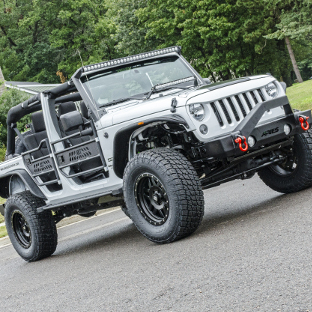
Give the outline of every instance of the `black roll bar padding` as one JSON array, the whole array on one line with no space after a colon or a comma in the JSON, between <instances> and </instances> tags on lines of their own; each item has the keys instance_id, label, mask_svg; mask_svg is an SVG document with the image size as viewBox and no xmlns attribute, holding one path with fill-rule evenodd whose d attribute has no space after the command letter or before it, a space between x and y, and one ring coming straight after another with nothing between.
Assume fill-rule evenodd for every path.
<instances>
[{"instance_id":1,"label":"black roll bar padding","mask_svg":"<svg viewBox=\"0 0 312 312\"><path fill-rule=\"evenodd\" d=\"M27 100L21 103L22 107L22 108L26 108L31 104L35 102L40 101L40 93L35 95L34 96Z\"/></svg>"},{"instance_id":2,"label":"black roll bar padding","mask_svg":"<svg viewBox=\"0 0 312 312\"><path fill-rule=\"evenodd\" d=\"M48 91L49 94L53 96L50 98L56 98L58 95L63 94L69 92L70 88L71 90L73 86L73 84L70 79L70 81L64 83Z\"/></svg>"},{"instance_id":3,"label":"black roll bar padding","mask_svg":"<svg viewBox=\"0 0 312 312\"><path fill-rule=\"evenodd\" d=\"M8 113L7 118L7 155L13 155L15 152L15 131L11 128L11 124L16 122L26 115L41 110L42 108L40 101L40 93L31 98L11 108ZM82 99L79 93L77 91L76 93L70 94L60 97L56 99L55 104L65 102L70 100L75 101L79 101ZM58 88L62 86L62 89L71 88L70 84L66 83L56 88ZM55 87L52 91L55 92Z\"/></svg>"},{"instance_id":4,"label":"black roll bar padding","mask_svg":"<svg viewBox=\"0 0 312 312\"><path fill-rule=\"evenodd\" d=\"M242 122L238 124L238 125L233 132L234 137L235 135L239 134L248 138L249 136L252 132L265 112L271 109L281 106L283 106L285 111L286 115L292 114L292 111L287 97L286 95L279 98L270 100L257 104L242 121Z\"/></svg>"},{"instance_id":5,"label":"black roll bar padding","mask_svg":"<svg viewBox=\"0 0 312 312\"><path fill-rule=\"evenodd\" d=\"M7 155L11 155L15 153L15 133L12 127L11 128L12 123L15 123L23 117L28 114L37 111L41 109L41 104L40 102L37 101L30 103L23 107L23 103L27 102L26 101L16 106L11 108L8 113L7 118ZM38 102L36 105L34 102ZM28 105L30 104L35 104L33 105Z\"/></svg>"},{"instance_id":6,"label":"black roll bar padding","mask_svg":"<svg viewBox=\"0 0 312 312\"><path fill-rule=\"evenodd\" d=\"M56 97L55 104L62 103L70 101L81 101L82 99L81 94L80 96L79 92L74 93L70 94L57 98Z\"/></svg>"},{"instance_id":7,"label":"black roll bar padding","mask_svg":"<svg viewBox=\"0 0 312 312\"><path fill-rule=\"evenodd\" d=\"M11 127L11 124L16 122L26 115L38 111L42 109L40 100L41 96L40 92L29 99L25 101L10 109L7 116L7 156L15 154L15 135L14 131ZM67 82L48 91L44 92L50 94L52 98L56 98L58 95L70 92L71 89L76 90L74 85L71 80ZM75 101L79 101L82 99L79 93L78 92L70 94L57 98L55 103L59 103L71 100Z\"/></svg>"}]
</instances>

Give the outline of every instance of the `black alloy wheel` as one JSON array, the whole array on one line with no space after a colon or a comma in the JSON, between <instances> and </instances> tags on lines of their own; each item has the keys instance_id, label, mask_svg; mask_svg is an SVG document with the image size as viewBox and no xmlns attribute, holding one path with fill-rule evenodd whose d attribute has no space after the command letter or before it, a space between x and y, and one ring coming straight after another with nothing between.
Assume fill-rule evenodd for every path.
<instances>
[{"instance_id":1,"label":"black alloy wheel","mask_svg":"<svg viewBox=\"0 0 312 312\"><path fill-rule=\"evenodd\" d=\"M175 150L167 148L156 148L137 154L134 158L130 160L125 169L123 178L124 182L123 190L126 207L123 208L127 213L134 224L141 233L150 240L157 243L169 243L188 236L194 232L200 224L204 213L204 200L200 182L196 172L191 164L184 155Z\"/></svg>"},{"instance_id":2,"label":"black alloy wheel","mask_svg":"<svg viewBox=\"0 0 312 312\"><path fill-rule=\"evenodd\" d=\"M47 210L39 213L38 208L43 206L46 202L27 191L10 196L7 200L5 206L5 222L8 234L14 248L19 255L25 260L30 262L39 260L48 257L54 253L57 245L57 232L55 222L52 215L52 212Z\"/></svg>"},{"instance_id":3,"label":"black alloy wheel","mask_svg":"<svg viewBox=\"0 0 312 312\"><path fill-rule=\"evenodd\" d=\"M18 242L22 247L28 249L31 245L31 230L25 218L21 212L17 210L15 210L12 215L12 226L14 233L15 236Z\"/></svg>"},{"instance_id":4,"label":"black alloy wheel","mask_svg":"<svg viewBox=\"0 0 312 312\"><path fill-rule=\"evenodd\" d=\"M169 212L169 201L168 196L164 187L160 180L156 176L148 173L144 173L139 175L135 183L135 195L136 203L141 213L146 220L150 223L158 226L164 224L168 218Z\"/></svg>"}]
</instances>

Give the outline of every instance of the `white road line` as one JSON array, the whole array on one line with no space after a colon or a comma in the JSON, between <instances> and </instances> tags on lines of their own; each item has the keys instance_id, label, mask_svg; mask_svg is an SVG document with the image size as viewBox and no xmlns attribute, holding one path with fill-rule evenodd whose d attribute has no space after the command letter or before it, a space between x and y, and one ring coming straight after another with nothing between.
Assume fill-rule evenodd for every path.
<instances>
[{"instance_id":1,"label":"white road line","mask_svg":"<svg viewBox=\"0 0 312 312\"><path fill-rule=\"evenodd\" d=\"M76 237L82 235L89 233L98 229L100 229L114 224L125 220L129 220L129 218L127 217L125 217L120 219L104 224L103 224L99 226L91 228L75 234L72 234L63 238L59 240L58 241L58 242L62 242L62 241Z\"/></svg>"},{"instance_id":2,"label":"white road line","mask_svg":"<svg viewBox=\"0 0 312 312\"><path fill-rule=\"evenodd\" d=\"M5 248L3 247L7 247L11 245L11 243L8 243L8 244L1 246L0 245L0 249Z\"/></svg>"},{"instance_id":3,"label":"white road line","mask_svg":"<svg viewBox=\"0 0 312 312\"><path fill-rule=\"evenodd\" d=\"M70 238L78 236L83 234L88 233L94 230L111 225L118 222L128 219L130 218L126 217L125 218L119 219L115 221L93 228L89 229L90 230L83 231L79 233L71 235L61 239L57 241L60 242ZM109 214L113 212L119 211L122 208L118 208L113 210L99 214L96 216L89 218L84 219L86 220L81 220L67 225L61 226L63 227L58 228L58 230L69 226L74 225L78 223L87 221L90 219L98 217L104 215ZM7 247L11 245L11 243L8 243L8 244L1 246L0 245L0 249ZM9 237L3 237L1 240L8 238Z\"/></svg>"}]
</instances>

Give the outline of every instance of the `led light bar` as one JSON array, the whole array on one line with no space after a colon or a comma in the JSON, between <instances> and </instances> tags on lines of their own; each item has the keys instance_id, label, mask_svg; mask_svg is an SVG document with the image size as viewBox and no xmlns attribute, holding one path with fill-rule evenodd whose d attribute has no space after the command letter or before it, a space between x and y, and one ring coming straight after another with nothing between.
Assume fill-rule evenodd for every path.
<instances>
[{"instance_id":1,"label":"led light bar","mask_svg":"<svg viewBox=\"0 0 312 312\"><path fill-rule=\"evenodd\" d=\"M184 78L176 80L166 83L155 85L153 88L156 90L158 90L169 87L173 85L177 85L178 84L187 82L192 81L194 81L196 78L192 76L190 77Z\"/></svg>"},{"instance_id":2,"label":"led light bar","mask_svg":"<svg viewBox=\"0 0 312 312\"><path fill-rule=\"evenodd\" d=\"M153 51L139 54L126 57L112 60L96 64L85 66L83 68L84 72L87 72L100 69L104 69L109 67L118 65L120 64L131 63L135 61L141 60L148 59L155 56L162 55L174 52L181 53L181 47L177 46L173 46L175 47L171 47Z\"/></svg>"}]
</instances>

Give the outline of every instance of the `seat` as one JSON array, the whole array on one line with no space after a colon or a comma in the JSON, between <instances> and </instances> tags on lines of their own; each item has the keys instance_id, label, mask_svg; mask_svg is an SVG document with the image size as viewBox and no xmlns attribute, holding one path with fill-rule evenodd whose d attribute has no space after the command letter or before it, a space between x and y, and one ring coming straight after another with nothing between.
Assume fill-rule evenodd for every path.
<instances>
[{"instance_id":1,"label":"seat","mask_svg":"<svg viewBox=\"0 0 312 312\"><path fill-rule=\"evenodd\" d=\"M62 133L63 137L72 135L72 134L76 133L85 129L85 122L81 114L76 109L75 111L71 111L67 113L60 116L60 126ZM73 146L87 141L90 140L90 136L76 136L78 137L70 138L66 141L70 143L69 145Z\"/></svg>"},{"instance_id":2,"label":"seat","mask_svg":"<svg viewBox=\"0 0 312 312\"><path fill-rule=\"evenodd\" d=\"M85 124L86 120L77 110L75 111L71 111L60 116L60 127L66 137L71 135L89 128L89 125ZM100 156L90 160L85 161L71 167L76 173L81 172L89 170L94 168L103 166ZM68 145L73 146L86 142L90 141L92 137L89 135L82 135L66 139ZM79 177L84 181L90 180L94 176L99 174L99 171L93 172L84 174Z\"/></svg>"},{"instance_id":3,"label":"seat","mask_svg":"<svg viewBox=\"0 0 312 312\"><path fill-rule=\"evenodd\" d=\"M25 142L29 151L30 150L37 148L42 140L47 139L47 134L42 111L38 112L36 112L32 114L31 118L32 120L32 124L34 132L32 134L25 136ZM42 157L48 155L49 153L47 146L44 144L41 148L41 149L37 151L32 153L32 155L34 159Z\"/></svg>"},{"instance_id":4,"label":"seat","mask_svg":"<svg viewBox=\"0 0 312 312\"><path fill-rule=\"evenodd\" d=\"M59 118L60 116L72 111L76 111L77 110L76 107L75 103L72 101L68 102L62 103L58 106L58 114Z\"/></svg>"},{"instance_id":5,"label":"seat","mask_svg":"<svg viewBox=\"0 0 312 312\"><path fill-rule=\"evenodd\" d=\"M61 103L58 107L58 119L59 127L63 138L64 137L69 135L64 129L63 125L61 121L61 116L65 115L72 112L77 112L77 110L76 106L74 102L70 101L71 102L67 102ZM68 140L64 142L66 147L68 147L71 145L69 141Z\"/></svg>"},{"instance_id":6,"label":"seat","mask_svg":"<svg viewBox=\"0 0 312 312\"><path fill-rule=\"evenodd\" d=\"M42 111L38 112L32 113L31 120L32 118L33 133L25 136L25 142L29 151L38 147L41 141L48 138L45 125ZM31 153L34 159L37 159L44 156L48 156L49 152L47 145L45 143L39 150ZM57 179L55 172L48 172L40 175L41 180L44 182L52 181ZM56 191L61 189L62 187L56 183L47 186L50 191Z\"/></svg>"}]
</instances>

